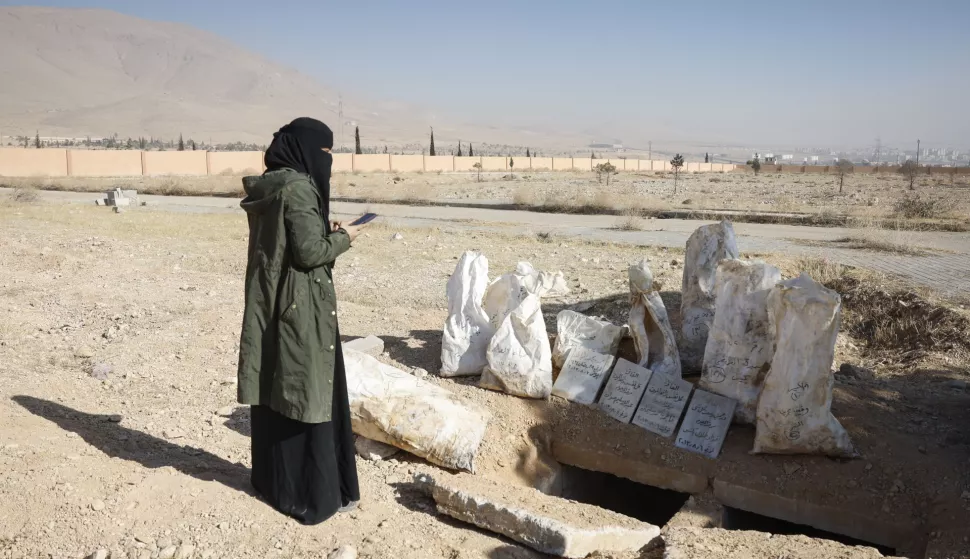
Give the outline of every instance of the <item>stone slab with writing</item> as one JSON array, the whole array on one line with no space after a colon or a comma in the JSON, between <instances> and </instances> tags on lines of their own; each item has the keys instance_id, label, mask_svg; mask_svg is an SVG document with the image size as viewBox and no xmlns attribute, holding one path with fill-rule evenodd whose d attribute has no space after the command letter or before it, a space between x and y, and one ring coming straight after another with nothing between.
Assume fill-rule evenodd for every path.
<instances>
[{"instance_id":1,"label":"stone slab with writing","mask_svg":"<svg viewBox=\"0 0 970 559\"><path fill-rule=\"evenodd\" d=\"M651 377L651 371L645 368L624 359L620 358L609 378L599 401L599 406L606 414L623 423L629 423L634 415Z\"/></svg>"},{"instance_id":2,"label":"stone slab with writing","mask_svg":"<svg viewBox=\"0 0 970 559\"><path fill-rule=\"evenodd\" d=\"M612 355L600 353L576 346L570 353L552 389L553 394L577 403L589 405L595 402L601 388L609 375L614 359Z\"/></svg>"},{"instance_id":3,"label":"stone slab with writing","mask_svg":"<svg viewBox=\"0 0 970 559\"><path fill-rule=\"evenodd\" d=\"M689 403L688 410L675 443L677 447L704 455L712 459L717 458L733 417L736 401L722 396L698 389Z\"/></svg>"},{"instance_id":4,"label":"stone slab with writing","mask_svg":"<svg viewBox=\"0 0 970 559\"><path fill-rule=\"evenodd\" d=\"M654 373L649 380L643 397L632 420L633 424L665 437L669 437L675 432L678 421L686 405L693 386L690 382L668 375Z\"/></svg>"}]
</instances>

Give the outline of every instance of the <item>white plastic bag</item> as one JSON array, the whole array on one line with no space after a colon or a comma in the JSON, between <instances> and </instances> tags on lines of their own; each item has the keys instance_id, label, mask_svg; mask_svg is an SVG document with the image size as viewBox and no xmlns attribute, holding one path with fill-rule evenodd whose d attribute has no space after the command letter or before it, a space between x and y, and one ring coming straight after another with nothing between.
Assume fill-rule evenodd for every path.
<instances>
[{"instance_id":1,"label":"white plastic bag","mask_svg":"<svg viewBox=\"0 0 970 559\"><path fill-rule=\"evenodd\" d=\"M493 337L488 347L487 354L488 365L483 372L480 382L482 387L498 390L517 396L532 398L545 398L549 396L552 386L552 371L551 350L549 340L541 310L539 295L529 294L505 317Z\"/></svg>"},{"instance_id":2,"label":"white plastic bag","mask_svg":"<svg viewBox=\"0 0 970 559\"><path fill-rule=\"evenodd\" d=\"M781 273L777 268L760 261L725 260L718 266L715 283L716 309L706 345L700 387L711 392L733 399L737 402L734 415L735 422L742 424L755 424L758 399L774 353L774 340L770 330L767 307L767 298L770 291L781 279Z\"/></svg>"},{"instance_id":3,"label":"white plastic bag","mask_svg":"<svg viewBox=\"0 0 970 559\"><path fill-rule=\"evenodd\" d=\"M645 259L638 264L629 268L629 283L631 294L631 305L629 325L638 355L638 365L654 372L681 378L682 372L680 356L675 339L675 335L663 302L658 292L654 289L652 272L649 267L648 261Z\"/></svg>"},{"instance_id":4,"label":"white plastic bag","mask_svg":"<svg viewBox=\"0 0 970 559\"><path fill-rule=\"evenodd\" d=\"M475 462L490 416L489 412L472 402L464 401L445 389L419 379L408 373L384 364L369 355L345 349L344 354L353 431L360 436L397 447L443 467L474 472Z\"/></svg>"},{"instance_id":5,"label":"white plastic bag","mask_svg":"<svg viewBox=\"0 0 970 559\"><path fill-rule=\"evenodd\" d=\"M478 252L467 251L462 255L447 285L449 313L443 332L440 375L444 377L479 375L487 364L486 351L494 330L482 306L482 301L488 285L488 259Z\"/></svg>"},{"instance_id":6,"label":"white plastic bag","mask_svg":"<svg viewBox=\"0 0 970 559\"><path fill-rule=\"evenodd\" d=\"M779 283L769 294L767 301L770 325L775 341L775 351L757 408L757 425L753 452L783 454L822 454L837 457L856 457L849 435L830 411L834 378L831 368L841 319L841 299L838 293L824 287L803 274L798 278Z\"/></svg>"},{"instance_id":7,"label":"white plastic bag","mask_svg":"<svg viewBox=\"0 0 970 559\"><path fill-rule=\"evenodd\" d=\"M723 259L737 259L739 254L732 224L728 220L721 223L703 226L697 229L687 241L683 275L681 312L682 316L681 340L680 351L684 366L693 371L701 368L709 330L715 311L715 301L714 288L717 267Z\"/></svg>"},{"instance_id":8,"label":"white plastic bag","mask_svg":"<svg viewBox=\"0 0 970 559\"><path fill-rule=\"evenodd\" d=\"M570 351L577 347L584 347L592 351L603 354L616 355L625 332L623 327L613 325L609 322L596 319L571 310L563 310L557 316L557 334L552 356L553 365L557 368L562 368L569 356Z\"/></svg>"},{"instance_id":9,"label":"white plastic bag","mask_svg":"<svg viewBox=\"0 0 970 559\"><path fill-rule=\"evenodd\" d=\"M519 262L515 272L505 274L492 282L486 291L482 304L485 311L493 328L497 330L504 320L528 295L533 294L539 297L554 297L566 295L569 291L562 273L537 272L529 262Z\"/></svg>"}]
</instances>

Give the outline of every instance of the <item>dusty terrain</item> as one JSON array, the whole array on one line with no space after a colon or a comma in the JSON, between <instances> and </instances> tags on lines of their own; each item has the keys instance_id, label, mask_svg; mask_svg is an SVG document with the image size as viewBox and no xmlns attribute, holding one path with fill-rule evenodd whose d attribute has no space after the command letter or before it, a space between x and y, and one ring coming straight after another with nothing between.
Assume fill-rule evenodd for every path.
<instances>
[{"instance_id":1,"label":"dusty terrain","mask_svg":"<svg viewBox=\"0 0 970 559\"><path fill-rule=\"evenodd\" d=\"M116 557L150 557L161 548L186 543L201 557L322 557L342 543L357 546L363 558L523 558L539 556L506 540L435 515L431 501L411 486L412 473L431 466L404 454L383 462L358 461L364 500L360 510L309 529L281 517L248 490L248 416L235 402L234 382L247 234L243 217L232 214L199 215L142 210L115 215L102 208L4 202L0 209L0 423L0 558L82 557L102 547ZM478 461L480 474L509 483L543 484L556 476L551 446L604 434L589 450L712 476L728 473L761 489L873 514L916 529L942 557L962 557L970 547L965 519L970 518L967 357L961 344L929 344L926 351L903 355L867 341L883 325L851 320L848 303L846 330L840 337L836 361L870 366L873 376L843 377L836 388L835 412L864 451L863 459L846 463L817 458L745 458L746 431L732 430L723 462L702 461L628 426L610 425L600 413L558 400L528 401L477 388L473 379L430 380L489 408L494 414ZM404 241L388 241L394 230L376 225L336 268L342 334L349 338L377 333L387 344L382 360L403 368L436 371L445 312L445 284L461 251L478 248L490 257L492 277L527 259L542 270L563 270L573 290L568 297L543 304L548 328L561 308L576 308L623 323L626 311L626 266L648 256L675 321L683 252L659 248L515 236L447 228L401 230ZM760 550L782 553L736 533L705 535L702 545L737 550L736 557L762 557ZM797 557L874 557L873 551L808 540ZM790 275L807 264L771 256Z\"/></svg>"},{"instance_id":2,"label":"dusty terrain","mask_svg":"<svg viewBox=\"0 0 970 559\"><path fill-rule=\"evenodd\" d=\"M411 173L407 174L334 174L333 195L338 198L381 201L453 203L496 203L540 210L589 213L650 214L674 211L729 210L736 212L773 212L805 214L821 225L843 224L859 228L871 228L876 225L892 229L940 228L941 223L960 230L970 228L970 175L918 177L915 190L909 191L905 177L892 173L847 175L842 194L838 194L838 179L835 175L734 172L723 174L680 174L675 194L672 173L618 173L607 184L589 172L518 172L512 173L483 173L481 183L474 174ZM174 177L101 178L0 179L0 185L57 190L101 192L118 186L137 189L144 194L242 196L238 176ZM852 218L842 224L837 219L846 217Z\"/></svg>"}]
</instances>

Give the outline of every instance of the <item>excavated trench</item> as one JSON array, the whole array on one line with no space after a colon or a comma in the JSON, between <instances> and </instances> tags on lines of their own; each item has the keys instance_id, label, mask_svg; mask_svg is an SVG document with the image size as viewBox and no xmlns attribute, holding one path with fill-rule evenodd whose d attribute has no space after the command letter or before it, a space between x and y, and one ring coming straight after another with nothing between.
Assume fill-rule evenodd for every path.
<instances>
[{"instance_id":1,"label":"excavated trench","mask_svg":"<svg viewBox=\"0 0 970 559\"><path fill-rule=\"evenodd\" d=\"M826 539L853 546L866 546L876 548L883 556L892 557L897 555L896 549L878 544L815 528L811 526L786 521L735 508L724 506L721 520L721 528L728 530L749 530L781 535L804 535L811 538Z\"/></svg>"},{"instance_id":2,"label":"excavated trench","mask_svg":"<svg viewBox=\"0 0 970 559\"><path fill-rule=\"evenodd\" d=\"M561 464L561 497L610 510L660 527L664 526L686 507L690 494L640 483L607 473L589 470L566 464ZM811 538L831 540L853 546L868 546L876 549L885 556L907 555L906 551L892 547L817 528L716 503L716 508L721 510L710 519L715 526L729 530L749 530L781 535L803 535Z\"/></svg>"},{"instance_id":3,"label":"excavated trench","mask_svg":"<svg viewBox=\"0 0 970 559\"><path fill-rule=\"evenodd\" d=\"M661 527L665 525L683 507L690 495L685 493L655 487L639 483L606 473L588 470L568 465L562 465L562 497L607 509Z\"/></svg>"}]
</instances>

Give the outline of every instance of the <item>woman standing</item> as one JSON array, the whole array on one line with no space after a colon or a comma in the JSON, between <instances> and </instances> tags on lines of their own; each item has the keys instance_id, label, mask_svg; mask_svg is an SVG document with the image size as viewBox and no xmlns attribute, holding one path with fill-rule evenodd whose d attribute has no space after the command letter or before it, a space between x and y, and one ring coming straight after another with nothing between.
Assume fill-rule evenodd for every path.
<instances>
[{"instance_id":1,"label":"woman standing","mask_svg":"<svg viewBox=\"0 0 970 559\"><path fill-rule=\"evenodd\" d=\"M238 402L251 406L252 485L275 509L305 524L319 524L340 510L352 509L360 499L345 374L339 335L332 269L337 257L348 250L362 228L328 222L333 133L324 123L308 118L299 118L278 131L265 155L266 172L261 176L242 179L247 196L240 205L247 212L250 232L238 374Z\"/></svg>"}]
</instances>

